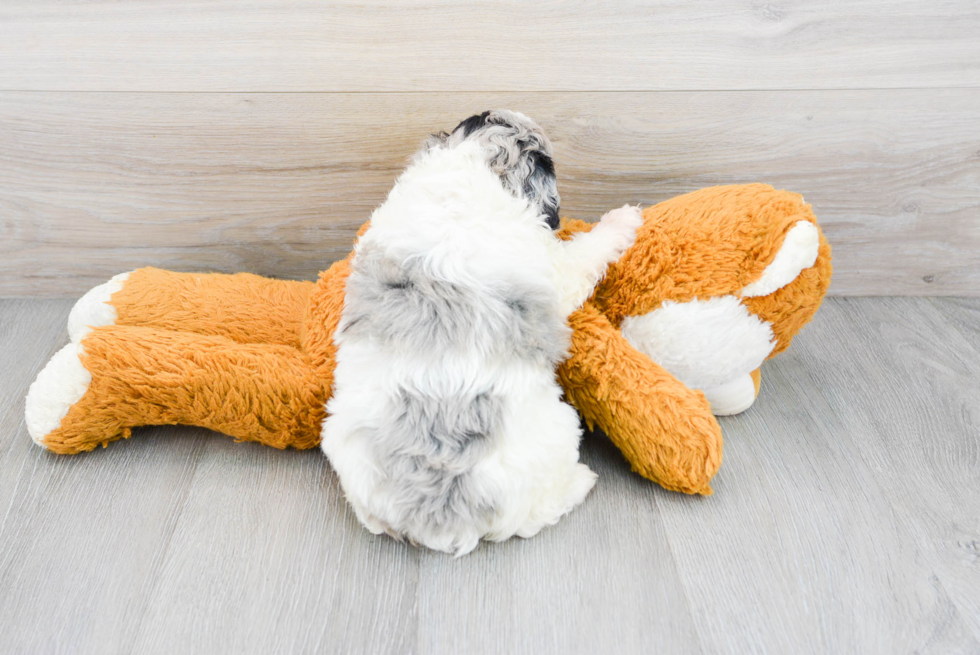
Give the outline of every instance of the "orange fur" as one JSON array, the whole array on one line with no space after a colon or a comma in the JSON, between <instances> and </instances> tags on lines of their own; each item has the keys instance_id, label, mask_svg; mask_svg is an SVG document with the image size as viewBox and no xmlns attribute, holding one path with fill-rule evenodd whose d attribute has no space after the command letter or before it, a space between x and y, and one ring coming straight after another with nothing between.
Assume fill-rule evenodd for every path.
<instances>
[{"instance_id":1,"label":"orange fur","mask_svg":"<svg viewBox=\"0 0 980 655\"><path fill-rule=\"evenodd\" d=\"M306 281L281 281L244 273L232 275L216 274L178 273L149 267L133 271L123 288L113 295L112 302L118 313L116 325L153 327L158 329L226 337L239 343L267 343L301 347L301 331L314 283Z\"/></svg>"},{"instance_id":2,"label":"orange fur","mask_svg":"<svg viewBox=\"0 0 980 655\"><path fill-rule=\"evenodd\" d=\"M710 493L709 482L721 464L723 439L718 425L703 394L690 390L646 357L632 349L618 330L624 317L641 315L658 308L666 300L680 302L739 293L741 289L758 279L778 251L787 232L801 219L817 223L810 206L804 204L800 195L759 184L711 187L673 198L644 210L644 223L638 231L635 245L612 265L587 304L569 320L575 330L571 357L559 369L559 376L571 401L591 424L598 425L626 455L634 470L667 488L692 493ZM777 344L770 356L782 352L822 303L832 273L829 246L821 232L818 261L789 284L767 296L743 299L748 310L771 324ZM580 221L565 221L564 236L591 227ZM758 394L761 372L755 371L752 378ZM597 326L597 315L609 321L604 327Z\"/></svg>"},{"instance_id":3,"label":"orange fur","mask_svg":"<svg viewBox=\"0 0 980 655\"><path fill-rule=\"evenodd\" d=\"M87 451L116 439L129 437L132 427L146 425L187 424L210 428L242 440L255 441L279 448L309 448L317 445L329 388L315 372L308 355L294 347L274 344L242 344L225 337L143 327L114 325L94 329L83 341L84 351L82 362L92 375L92 383L83 398L73 406L57 430L48 436L45 443L51 451L66 454Z\"/></svg>"},{"instance_id":4,"label":"orange fur","mask_svg":"<svg viewBox=\"0 0 980 655\"><path fill-rule=\"evenodd\" d=\"M131 427L153 424L191 424L280 448L317 446L324 408L332 387L336 349L332 340L343 306L345 281L350 272L350 256L325 270L316 283L271 280L248 274L218 275L175 273L149 268L133 272L111 301L118 314L116 325L94 329L83 341L83 363L94 379L87 392L46 440L47 447L58 453L76 453L130 434ZM780 247L787 231L799 220L817 221L798 195L761 184L706 188L646 209L636 243L610 269L590 300L568 319L574 331L569 358L557 371L569 399L591 426L599 426L621 450L637 472L667 488L688 493L711 494L710 481L722 460L722 433L702 393L688 388L625 341L618 328L624 317L650 312L666 300L685 301L737 292L758 278ZM831 278L830 250L822 234L818 263L769 296L743 299L750 311L772 324L780 353L818 308ZM591 228L590 224L565 219L560 237ZM752 373L758 394L759 370Z\"/></svg>"},{"instance_id":5,"label":"orange fur","mask_svg":"<svg viewBox=\"0 0 980 655\"><path fill-rule=\"evenodd\" d=\"M570 356L559 368L559 378L569 400L583 415L591 428L598 425L623 453L635 471L669 489L689 493L711 494L709 482L721 464L722 434L702 393L688 388L647 357L634 349L593 304L589 303L568 319L574 330Z\"/></svg>"}]
</instances>

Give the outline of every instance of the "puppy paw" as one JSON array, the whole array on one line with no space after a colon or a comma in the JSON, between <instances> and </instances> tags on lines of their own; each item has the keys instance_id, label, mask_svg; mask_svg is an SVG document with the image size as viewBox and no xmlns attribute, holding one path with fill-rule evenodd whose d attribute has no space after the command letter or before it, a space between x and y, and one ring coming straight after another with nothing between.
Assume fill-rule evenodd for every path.
<instances>
[{"instance_id":1,"label":"puppy paw","mask_svg":"<svg viewBox=\"0 0 980 655\"><path fill-rule=\"evenodd\" d=\"M607 212L600 220L596 229L601 229L609 234L611 238L611 245L615 252L616 259L626 250L634 244L637 230L643 223L642 213L638 206L623 205L623 207Z\"/></svg>"},{"instance_id":2,"label":"puppy paw","mask_svg":"<svg viewBox=\"0 0 980 655\"><path fill-rule=\"evenodd\" d=\"M514 533L518 536L524 538L531 538L546 526L556 524L560 519L582 503L595 484L598 476L585 464L578 462L573 464L572 468L564 473L564 479L561 484L553 488L550 496L545 496L538 500L539 505L533 508L523 525Z\"/></svg>"},{"instance_id":3,"label":"puppy paw","mask_svg":"<svg viewBox=\"0 0 980 655\"><path fill-rule=\"evenodd\" d=\"M116 309L110 302L112 295L122 289L130 273L124 273L115 276L108 281L88 291L73 307L68 317L68 332L72 342L78 343L95 328L107 325L114 325L118 317Z\"/></svg>"},{"instance_id":4,"label":"puppy paw","mask_svg":"<svg viewBox=\"0 0 980 655\"><path fill-rule=\"evenodd\" d=\"M92 377L81 361L82 346L73 342L67 345L54 355L30 387L25 404L25 418L28 431L33 441L40 446L47 448L46 437L59 428L62 421L72 407L84 396L92 381Z\"/></svg>"}]
</instances>

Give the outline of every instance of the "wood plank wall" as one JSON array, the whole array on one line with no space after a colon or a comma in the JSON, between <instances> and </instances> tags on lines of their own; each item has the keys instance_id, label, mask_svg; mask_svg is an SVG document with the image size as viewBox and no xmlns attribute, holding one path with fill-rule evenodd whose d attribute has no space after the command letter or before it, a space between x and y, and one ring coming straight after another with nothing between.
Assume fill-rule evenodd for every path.
<instances>
[{"instance_id":1,"label":"wood plank wall","mask_svg":"<svg viewBox=\"0 0 980 655\"><path fill-rule=\"evenodd\" d=\"M247 271L286 278L309 278L348 251L353 233L379 202L423 136L487 107L514 107L536 118L554 138L564 214L590 219L623 202L653 203L709 184L760 181L801 192L812 203L835 249L834 295L980 295L980 4L975 0L875 0L759 3L751 0L614 2L280 2L276 0L189 2L6 0L0 8L0 296L75 296L117 272L149 264L182 270Z\"/></svg>"}]
</instances>

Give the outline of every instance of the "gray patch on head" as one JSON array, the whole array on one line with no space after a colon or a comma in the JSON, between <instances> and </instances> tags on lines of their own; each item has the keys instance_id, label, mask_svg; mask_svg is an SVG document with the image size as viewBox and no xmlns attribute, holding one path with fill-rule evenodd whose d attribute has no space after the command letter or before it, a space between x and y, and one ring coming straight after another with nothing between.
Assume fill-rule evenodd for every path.
<instances>
[{"instance_id":1,"label":"gray patch on head","mask_svg":"<svg viewBox=\"0 0 980 655\"><path fill-rule=\"evenodd\" d=\"M515 196L527 199L553 229L557 229L559 222L560 199L553 162L553 147L547 136L539 125L523 114L508 110L491 110L465 120L449 133L444 132L428 137L419 155L435 147L453 148L465 141L474 141L480 144L486 154L488 166L500 177L503 186Z\"/></svg>"},{"instance_id":2,"label":"gray patch on head","mask_svg":"<svg viewBox=\"0 0 980 655\"><path fill-rule=\"evenodd\" d=\"M345 305L338 331L342 338L370 338L386 346L409 352L432 353L468 352L476 348L488 356L506 354L537 361L553 368L565 358L571 332L548 290L515 283L497 292L470 288L458 283L437 279L426 272L423 259L414 258L400 263L384 256L379 250L365 247L355 257L345 291Z\"/></svg>"},{"instance_id":3,"label":"gray patch on head","mask_svg":"<svg viewBox=\"0 0 980 655\"><path fill-rule=\"evenodd\" d=\"M437 398L401 388L394 399L385 423L380 426L374 444L376 458L386 478L381 486L399 519L392 522L392 527L409 534L433 530L438 533L458 533L468 526L478 526L485 532L493 516L496 504L493 492L478 484L474 478L473 467L492 450L498 433L502 412L501 400L489 392Z\"/></svg>"}]
</instances>

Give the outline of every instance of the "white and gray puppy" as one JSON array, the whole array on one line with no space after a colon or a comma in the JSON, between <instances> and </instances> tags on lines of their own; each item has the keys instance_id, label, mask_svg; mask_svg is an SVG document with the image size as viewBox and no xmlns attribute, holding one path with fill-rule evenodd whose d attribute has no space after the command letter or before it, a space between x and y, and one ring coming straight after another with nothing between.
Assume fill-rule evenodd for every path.
<instances>
[{"instance_id":1,"label":"white and gray puppy","mask_svg":"<svg viewBox=\"0 0 980 655\"><path fill-rule=\"evenodd\" d=\"M492 540L532 536L582 502L597 477L577 459L581 430L577 412L563 401L555 372L571 341L566 317L586 300L607 268L632 244L641 219L638 208L628 206L608 213L594 229L565 242L556 237L559 201L549 139L533 121L514 111L490 111L463 121L455 130L430 138L372 217L370 227L356 245L342 315L335 337L338 348L333 394L322 430L322 444L360 521L370 530L460 556L474 549L482 537Z\"/></svg>"}]
</instances>

